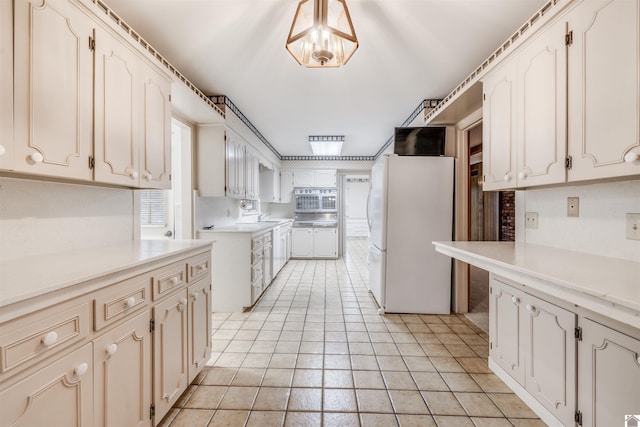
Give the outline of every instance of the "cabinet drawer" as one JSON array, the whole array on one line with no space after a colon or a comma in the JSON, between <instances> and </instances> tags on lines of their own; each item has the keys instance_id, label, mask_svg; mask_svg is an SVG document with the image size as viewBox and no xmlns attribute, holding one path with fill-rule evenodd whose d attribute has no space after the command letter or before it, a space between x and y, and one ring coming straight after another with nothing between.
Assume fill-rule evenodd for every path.
<instances>
[{"instance_id":1,"label":"cabinet drawer","mask_svg":"<svg viewBox=\"0 0 640 427\"><path fill-rule=\"evenodd\" d=\"M261 281L262 279L263 272L262 263L258 263L253 266L252 267L252 273L251 278L252 282Z\"/></svg>"},{"instance_id":2,"label":"cabinet drawer","mask_svg":"<svg viewBox=\"0 0 640 427\"><path fill-rule=\"evenodd\" d=\"M252 250L254 250L260 248L261 248L264 242L264 236L257 236L259 237L254 237L252 240Z\"/></svg>"},{"instance_id":3,"label":"cabinet drawer","mask_svg":"<svg viewBox=\"0 0 640 427\"><path fill-rule=\"evenodd\" d=\"M133 313L147 306L150 299L150 293L151 275L145 274L119 283L97 293L94 302L94 330L98 331L104 327Z\"/></svg>"},{"instance_id":4,"label":"cabinet drawer","mask_svg":"<svg viewBox=\"0 0 640 427\"><path fill-rule=\"evenodd\" d=\"M188 282L192 283L200 279L205 277L209 274L210 270L211 259L210 255L207 253L202 255L194 257L188 260L187 264L188 278Z\"/></svg>"},{"instance_id":5,"label":"cabinet drawer","mask_svg":"<svg viewBox=\"0 0 640 427\"><path fill-rule=\"evenodd\" d=\"M153 274L152 284L153 292L153 299L154 301L165 296L182 287L187 283L187 273L186 264L183 262L178 262L157 270Z\"/></svg>"},{"instance_id":6,"label":"cabinet drawer","mask_svg":"<svg viewBox=\"0 0 640 427\"><path fill-rule=\"evenodd\" d=\"M0 374L47 357L74 343L78 342L88 336L90 328L90 301L81 302L76 301L45 309L4 324L0 328L3 332L0 336Z\"/></svg>"}]
</instances>

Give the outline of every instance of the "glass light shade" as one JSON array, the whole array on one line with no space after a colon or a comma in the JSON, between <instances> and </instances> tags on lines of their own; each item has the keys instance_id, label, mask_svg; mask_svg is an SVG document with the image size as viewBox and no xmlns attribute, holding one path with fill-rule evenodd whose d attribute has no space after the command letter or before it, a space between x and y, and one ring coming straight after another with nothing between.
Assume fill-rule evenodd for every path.
<instances>
[{"instance_id":1,"label":"glass light shade","mask_svg":"<svg viewBox=\"0 0 640 427\"><path fill-rule=\"evenodd\" d=\"M341 152L343 141L322 141L318 140L316 141L310 141L312 149L313 155L318 156L339 156Z\"/></svg>"},{"instance_id":2,"label":"glass light shade","mask_svg":"<svg viewBox=\"0 0 640 427\"><path fill-rule=\"evenodd\" d=\"M287 41L286 47L299 64L310 68L337 67L346 64L358 47L358 43L345 0L301 0L298 5Z\"/></svg>"}]
</instances>

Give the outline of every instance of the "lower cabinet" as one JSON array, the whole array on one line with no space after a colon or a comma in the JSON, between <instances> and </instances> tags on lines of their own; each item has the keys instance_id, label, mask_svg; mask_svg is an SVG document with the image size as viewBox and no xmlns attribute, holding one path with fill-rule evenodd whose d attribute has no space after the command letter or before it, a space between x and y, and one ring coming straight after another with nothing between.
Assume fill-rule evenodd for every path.
<instances>
[{"instance_id":1,"label":"lower cabinet","mask_svg":"<svg viewBox=\"0 0 640 427\"><path fill-rule=\"evenodd\" d=\"M565 425L571 425L574 419L576 404L576 342L574 336L576 324L576 314L528 294L511 286L500 279L492 275L490 290L490 357L541 404Z\"/></svg>"},{"instance_id":2,"label":"lower cabinet","mask_svg":"<svg viewBox=\"0 0 640 427\"><path fill-rule=\"evenodd\" d=\"M189 335L188 340L188 356L189 354L188 380L189 384L193 381L198 373L205 365L211 356L212 346L212 334L211 315L212 311L211 302L211 286L209 281L201 281L188 287L188 331Z\"/></svg>"},{"instance_id":3,"label":"lower cabinet","mask_svg":"<svg viewBox=\"0 0 640 427\"><path fill-rule=\"evenodd\" d=\"M88 426L93 425L93 377L92 346L91 342L50 363L41 363L42 369L26 372L8 384L0 384L0 418L2 425L39 426Z\"/></svg>"},{"instance_id":4,"label":"lower cabinet","mask_svg":"<svg viewBox=\"0 0 640 427\"><path fill-rule=\"evenodd\" d=\"M580 322L582 340L578 344L578 407L581 413L583 426L609 426L624 425L625 415L640 414L640 339L622 333L587 318L580 318Z\"/></svg>"},{"instance_id":5,"label":"lower cabinet","mask_svg":"<svg viewBox=\"0 0 640 427\"><path fill-rule=\"evenodd\" d=\"M318 228L296 227L292 229L292 235L291 240L292 244L291 251L291 257L296 258L337 258L338 254L338 241L337 228Z\"/></svg>"}]
</instances>

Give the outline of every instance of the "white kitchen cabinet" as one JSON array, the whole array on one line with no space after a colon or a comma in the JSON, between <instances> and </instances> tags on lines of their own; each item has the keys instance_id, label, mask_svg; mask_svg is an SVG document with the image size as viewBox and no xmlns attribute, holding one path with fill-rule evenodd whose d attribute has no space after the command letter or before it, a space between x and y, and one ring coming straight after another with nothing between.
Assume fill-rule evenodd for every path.
<instances>
[{"instance_id":1,"label":"white kitchen cabinet","mask_svg":"<svg viewBox=\"0 0 640 427\"><path fill-rule=\"evenodd\" d=\"M188 357L189 362L188 377L188 382L191 383L210 358L212 346L212 334L211 315L212 311L211 284L211 280L202 280L189 286L187 290L188 298Z\"/></svg>"},{"instance_id":2,"label":"white kitchen cabinet","mask_svg":"<svg viewBox=\"0 0 640 427\"><path fill-rule=\"evenodd\" d=\"M492 73L483 83L484 98L483 109L483 167L484 171L483 190L493 190L565 182L566 132L566 83L565 22L558 22L538 34L513 58Z\"/></svg>"},{"instance_id":3,"label":"white kitchen cabinet","mask_svg":"<svg viewBox=\"0 0 640 427\"><path fill-rule=\"evenodd\" d=\"M337 179L336 170L326 169L302 169L293 171L293 187L337 187Z\"/></svg>"},{"instance_id":4,"label":"white kitchen cabinet","mask_svg":"<svg viewBox=\"0 0 640 427\"><path fill-rule=\"evenodd\" d=\"M145 310L135 317L121 325L114 328L93 341L94 351L93 361L95 382L94 387L94 426L151 426L151 420L149 412L151 405L151 390L152 379L151 372L153 357L152 353L150 325L150 310Z\"/></svg>"},{"instance_id":5,"label":"white kitchen cabinet","mask_svg":"<svg viewBox=\"0 0 640 427\"><path fill-rule=\"evenodd\" d=\"M589 427L623 425L624 415L640 414L640 401L637 387L640 383L640 339L619 332L604 325L586 318L580 318L579 323L581 330L582 340L578 342L578 407L582 417L582 426Z\"/></svg>"},{"instance_id":6,"label":"white kitchen cabinet","mask_svg":"<svg viewBox=\"0 0 640 427\"><path fill-rule=\"evenodd\" d=\"M95 181L137 187L167 189L171 188L170 103L169 99L171 84L167 76L162 74L109 31L96 27L95 116Z\"/></svg>"},{"instance_id":7,"label":"white kitchen cabinet","mask_svg":"<svg viewBox=\"0 0 640 427\"><path fill-rule=\"evenodd\" d=\"M227 152L226 164L227 168L226 191L227 196L235 198L243 198L246 196L245 177L245 168L246 154L244 142L233 132L226 130L225 134L226 142L226 154Z\"/></svg>"},{"instance_id":8,"label":"white kitchen cabinet","mask_svg":"<svg viewBox=\"0 0 640 427\"><path fill-rule=\"evenodd\" d=\"M291 237L291 258L337 258L337 248L338 244L337 233L337 228L319 228L293 227Z\"/></svg>"},{"instance_id":9,"label":"white kitchen cabinet","mask_svg":"<svg viewBox=\"0 0 640 427\"><path fill-rule=\"evenodd\" d=\"M38 367L22 374L8 381L0 383L0 411L3 425L40 426L54 425L65 426L88 426L93 425L93 379L92 344L88 343L83 346L56 360Z\"/></svg>"},{"instance_id":10,"label":"white kitchen cabinet","mask_svg":"<svg viewBox=\"0 0 640 427\"><path fill-rule=\"evenodd\" d=\"M253 200L259 199L260 184L259 177L259 157L256 151L248 145L246 145L245 150L245 198Z\"/></svg>"},{"instance_id":11,"label":"white kitchen cabinet","mask_svg":"<svg viewBox=\"0 0 640 427\"><path fill-rule=\"evenodd\" d=\"M291 203L293 200L293 192L294 188L293 183L293 171L281 171L281 182L280 199L282 203Z\"/></svg>"},{"instance_id":12,"label":"white kitchen cabinet","mask_svg":"<svg viewBox=\"0 0 640 427\"><path fill-rule=\"evenodd\" d=\"M259 197L262 202L271 203L280 203L281 199L281 176L280 168L274 165L270 168L262 168L260 171L259 188L260 186Z\"/></svg>"},{"instance_id":13,"label":"white kitchen cabinet","mask_svg":"<svg viewBox=\"0 0 640 427\"><path fill-rule=\"evenodd\" d=\"M572 43L568 48L569 67L568 80L568 118L569 134L568 147L573 166L568 172L568 181L634 175L640 174L640 71L640 2L630 0L593 0L580 3L567 15L568 27L572 35Z\"/></svg>"},{"instance_id":14,"label":"white kitchen cabinet","mask_svg":"<svg viewBox=\"0 0 640 427\"><path fill-rule=\"evenodd\" d=\"M13 9L12 2L4 1L0 3L0 169L9 169L13 167L14 157L13 112Z\"/></svg>"},{"instance_id":15,"label":"white kitchen cabinet","mask_svg":"<svg viewBox=\"0 0 640 427\"><path fill-rule=\"evenodd\" d=\"M274 265L273 242L273 232L265 233L263 243L263 291L271 284L274 276Z\"/></svg>"},{"instance_id":16,"label":"white kitchen cabinet","mask_svg":"<svg viewBox=\"0 0 640 427\"><path fill-rule=\"evenodd\" d=\"M93 110L93 54L88 42L93 34L94 23L71 2L64 0L15 0L14 5L14 133L15 155L12 170L38 175L44 175L90 181L94 175L89 166L89 159L92 154Z\"/></svg>"},{"instance_id":17,"label":"white kitchen cabinet","mask_svg":"<svg viewBox=\"0 0 640 427\"><path fill-rule=\"evenodd\" d=\"M576 324L576 314L526 293L509 284L505 280L492 275L490 287L490 357L554 416L565 425L572 425L574 417L576 404L576 345L574 335Z\"/></svg>"}]
</instances>

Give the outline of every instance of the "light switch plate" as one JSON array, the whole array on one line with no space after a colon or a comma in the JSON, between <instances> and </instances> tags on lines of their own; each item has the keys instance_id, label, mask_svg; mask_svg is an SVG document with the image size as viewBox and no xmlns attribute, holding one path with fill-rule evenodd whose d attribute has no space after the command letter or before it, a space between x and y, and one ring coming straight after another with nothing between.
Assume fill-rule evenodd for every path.
<instances>
[{"instance_id":1,"label":"light switch plate","mask_svg":"<svg viewBox=\"0 0 640 427\"><path fill-rule=\"evenodd\" d=\"M579 198L577 197L568 197L567 200L567 216L570 217L579 217Z\"/></svg>"},{"instance_id":2,"label":"light switch plate","mask_svg":"<svg viewBox=\"0 0 640 427\"><path fill-rule=\"evenodd\" d=\"M538 227L538 213L536 212L526 212L525 215L525 224L526 228L533 229L537 229Z\"/></svg>"},{"instance_id":3,"label":"light switch plate","mask_svg":"<svg viewBox=\"0 0 640 427\"><path fill-rule=\"evenodd\" d=\"M640 213L627 213L625 216L625 221L626 239L633 240L640 240Z\"/></svg>"}]
</instances>

